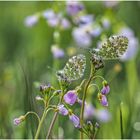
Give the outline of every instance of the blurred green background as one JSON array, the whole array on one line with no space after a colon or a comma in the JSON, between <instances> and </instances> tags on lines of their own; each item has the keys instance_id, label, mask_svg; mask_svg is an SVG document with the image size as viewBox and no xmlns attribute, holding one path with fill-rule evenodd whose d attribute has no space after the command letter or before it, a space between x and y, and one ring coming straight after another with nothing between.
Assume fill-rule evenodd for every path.
<instances>
[{"instance_id":1,"label":"blurred green background","mask_svg":"<svg viewBox=\"0 0 140 140\"><path fill-rule=\"evenodd\" d=\"M40 1L32 2L20 2L0 2L0 138L33 138L37 125L35 117L28 117L27 121L23 122L20 126L13 126L13 120L14 118L26 113L27 111L32 110L41 114L42 108L40 104L35 101L35 97L38 93L38 89L34 86L36 82L45 83L50 83L58 86L56 80L55 71L63 68L65 63L70 56L69 51L72 40L71 33L71 29L61 31L61 38L60 45L66 53L64 59L54 59L50 48L54 42L53 36L54 28L48 26L44 20L40 19L36 26L29 28L24 25L24 19L28 16L44 10L56 7L60 10L63 10L64 2L38 2ZM122 62L120 61L116 61L106 62L105 69L101 71L101 75L110 81L111 92L109 98L109 110L112 116L112 120L110 122L102 124L100 130L97 135L97 138L121 138L120 127L120 120L119 113L120 103L123 102L122 108L124 132L124 138L140 138L140 58L139 45L137 55L130 60ZM124 23L134 31L136 37L140 40L140 17L139 13L140 9L140 2L120 2L116 8L106 8L103 4L103 2L88 2L84 1L87 13L94 14L96 18L105 15L113 16L116 20L114 25L120 24L121 27L120 21ZM64 117L60 116L60 131L63 127L64 134L64 138L78 138L79 134L78 130L75 130L72 124ZM42 138L47 131L45 126L50 122L52 113L46 118L49 119L45 122L41 132ZM115 70L119 67L119 71ZM73 44L73 49L76 48Z\"/></svg>"}]
</instances>

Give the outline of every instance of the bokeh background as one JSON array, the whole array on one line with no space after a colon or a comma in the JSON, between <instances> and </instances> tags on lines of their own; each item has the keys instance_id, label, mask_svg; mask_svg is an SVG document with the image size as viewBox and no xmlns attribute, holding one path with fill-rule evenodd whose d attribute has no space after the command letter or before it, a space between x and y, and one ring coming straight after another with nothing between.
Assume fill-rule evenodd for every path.
<instances>
[{"instance_id":1,"label":"bokeh background","mask_svg":"<svg viewBox=\"0 0 140 140\"><path fill-rule=\"evenodd\" d=\"M48 24L45 19L41 17L36 24L30 26L26 24L27 17L44 11L51 8L57 12L61 12L72 22L72 20L71 16L66 14L66 2L49 1L43 2L35 1L37 2L16 2L0 2L0 138L33 138L37 127L37 120L32 116L28 117L20 126L13 126L13 119L31 110L35 111L41 115L42 109L41 104L36 101L35 98L39 93L37 86L40 83L50 83L58 87L57 79L55 75L56 71L63 68L69 57L79 53L84 53L88 57L86 49L79 49L73 35L74 29L77 28L77 24L72 23L69 29L58 29L58 27L53 27ZM108 122L102 122L100 125L100 130L97 135L97 138L121 138L120 121L120 104L122 107L124 134L124 138L140 138L140 56L138 39L140 39L140 17L139 13L140 9L140 2L118 2L114 3L90 1L91 2L84 1L83 4L85 9L84 14L90 15L94 15L94 23L103 27L103 19L107 19L105 29L101 32L97 33L92 39L92 41L89 46L82 46L82 48L90 48L97 47L98 41L102 40L107 37L113 34L117 34L124 27L128 28L132 31L122 31L125 35L134 34L128 39L135 39L132 43L132 48L128 54L126 59L111 61L105 61L106 64L104 69L99 72L102 76L104 76L109 82L111 90L109 97L109 104L108 111L110 112L111 118ZM79 131L74 129L74 126L69 122L68 118L60 116L54 129L54 137L65 138L79 138ZM47 131L47 128L52 117L50 113L43 125L40 138L44 138ZM52 44L59 44L59 48L61 48L65 55L60 58L56 57L54 53L58 53L52 50ZM91 89L87 100L100 109L95 94L93 94L94 89ZM57 32L56 31L60 33L60 37L58 43L53 34ZM73 83L71 88L78 84L80 81ZM88 65L85 74L88 75Z\"/></svg>"}]
</instances>

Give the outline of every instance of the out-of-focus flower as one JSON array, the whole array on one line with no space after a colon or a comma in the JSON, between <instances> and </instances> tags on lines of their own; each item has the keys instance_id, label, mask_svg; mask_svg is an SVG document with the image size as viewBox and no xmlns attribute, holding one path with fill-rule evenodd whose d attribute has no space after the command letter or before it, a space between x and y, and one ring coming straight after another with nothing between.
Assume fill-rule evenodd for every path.
<instances>
[{"instance_id":1,"label":"out-of-focus flower","mask_svg":"<svg viewBox=\"0 0 140 140\"><path fill-rule=\"evenodd\" d=\"M111 8L112 8L118 5L119 3L119 1L118 1L112 0L114 1L105 1L103 2L106 7Z\"/></svg>"},{"instance_id":2,"label":"out-of-focus flower","mask_svg":"<svg viewBox=\"0 0 140 140\"><path fill-rule=\"evenodd\" d=\"M40 85L40 92L46 92L50 90L51 86L50 84L46 85L42 85L44 84Z\"/></svg>"},{"instance_id":3,"label":"out-of-focus flower","mask_svg":"<svg viewBox=\"0 0 140 140\"><path fill-rule=\"evenodd\" d=\"M69 115L69 118L74 125L75 127L80 128L80 121L79 117L78 117L74 114L73 113Z\"/></svg>"},{"instance_id":4,"label":"out-of-focus flower","mask_svg":"<svg viewBox=\"0 0 140 140\"><path fill-rule=\"evenodd\" d=\"M85 27L78 27L80 28L75 28L72 33L74 39L76 43L79 47L89 47L91 45L92 41L92 39L90 33L89 34L88 29L87 31Z\"/></svg>"},{"instance_id":5,"label":"out-of-focus flower","mask_svg":"<svg viewBox=\"0 0 140 140\"><path fill-rule=\"evenodd\" d=\"M52 10L45 10L47 11L43 12L43 17L48 21L46 22L50 25L48 26L54 27L59 26L64 29L66 29L70 27L70 23L68 19L64 18L61 13L56 13Z\"/></svg>"},{"instance_id":6,"label":"out-of-focus flower","mask_svg":"<svg viewBox=\"0 0 140 140\"><path fill-rule=\"evenodd\" d=\"M107 109L98 109L100 110L96 110L95 115L98 120L102 122L107 122L111 119L111 115Z\"/></svg>"},{"instance_id":7,"label":"out-of-focus flower","mask_svg":"<svg viewBox=\"0 0 140 140\"><path fill-rule=\"evenodd\" d=\"M67 29L70 28L71 25L68 19L64 18L62 18L61 21L61 26L63 29Z\"/></svg>"},{"instance_id":8,"label":"out-of-focus flower","mask_svg":"<svg viewBox=\"0 0 140 140\"><path fill-rule=\"evenodd\" d=\"M99 94L98 97L100 101L103 106L108 106L108 104L107 97L105 95Z\"/></svg>"},{"instance_id":9,"label":"out-of-focus flower","mask_svg":"<svg viewBox=\"0 0 140 140\"><path fill-rule=\"evenodd\" d=\"M87 119L91 119L93 116L95 112L95 109L92 104L87 104L85 105L84 114L84 118Z\"/></svg>"},{"instance_id":10,"label":"out-of-focus flower","mask_svg":"<svg viewBox=\"0 0 140 140\"><path fill-rule=\"evenodd\" d=\"M105 95L109 93L110 92L110 88L109 85L104 85L101 91L102 94Z\"/></svg>"},{"instance_id":11,"label":"out-of-focus flower","mask_svg":"<svg viewBox=\"0 0 140 140\"><path fill-rule=\"evenodd\" d=\"M59 105L58 104L57 108L60 114L65 116L68 115L68 111L64 106L63 104Z\"/></svg>"},{"instance_id":12,"label":"out-of-focus flower","mask_svg":"<svg viewBox=\"0 0 140 140\"><path fill-rule=\"evenodd\" d=\"M108 29L110 27L110 23L111 24L109 19L107 18L103 18L102 20L102 24L105 29Z\"/></svg>"},{"instance_id":13,"label":"out-of-focus flower","mask_svg":"<svg viewBox=\"0 0 140 140\"><path fill-rule=\"evenodd\" d=\"M35 25L38 21L39 17L37 15L33 15L31 16L27 16L25 20L25 22L24 22L27 27L31 27Z\"/></svg>"},{"instance_id":14,"label":"out-of-focus flower","mask_svg":"<svg viewBox=\"0 0 140 140\"><path fill-rule=\"evenodd\" d=\"M53 45L51 48L52 54L53 52L53 57L56 58L63 58L64 56L64 51L57 46L58 45Z\"/></svg>"},{"instance_id":15,"label":"out-of-focus flower","mask_svg":"<svg viewBox=\"0 0 140 140\"><path fill-rule=\"evenodd\" d=\"M75 90L71 90L67 92L64 96L64 101L68 104L72 105L76 102L77 98L76 91Z\"/></svg>"},{"instance_id":16,"label":"out-of-focus flower","mask_svg":"<svg viewBox=\"0 0 140 140\"><path fill-rule=\"evenodd\" d=\"M138 49L138 43L139 45L138 40L134 35L133 29L132 31L130 28L125 27L123 28L119 31L120 36L121 35L123 35L127 37L129 41L128 47L125 53L124 54L121 58L121 60L125 61L128 60L132 59L136 54Z\"/></svg>"},{"instance_id":17,"label":"out-of-focus flower","mask_svg":"<svg viewBox=\"0 0 140 140\"><path fill-rule=\"evenodd\" d=\"M66 6L67 6L66 9L68 14L73 16L74 15L75 15L84 9L84 8L83 4L77 1L69 1L71 0L67 1Z\"/></svg>"},{"instance_id":18,"label":"out-of-focus flower","mask_svg":"<svg viewBox=\"0 0 140 140\"><path fill-rule=\"evenodd\" d=\"M20 116L19 118L15 118L13 122L14 122L14 125L18 125L23 121L25 120L25 116Z\"/></svg>"},{"instance_id":19,"label":"out-of-focus flower","mask_svg":"<svg viewBox=\"0 0 140 140\"><path fill-rule=\"evenodd\" d=\"M77 102L82 106L83 101L81 99L77 98Z\"/></svg>"},{"instance_id":20,"label":"out-of-focus flower","mask_svg":"<svg viewBox=\"0 0 140 140\"><path fill-rule=\"evenodd\" d=\"M94 20L94 19L93 15L80 15L82 16L75 17L74 22L80 26L84 26L89 24L93 24Z\"/></svg>"},{"instance_id":21,"label":"out-of-focus flower","mask_svg":"<svg viewBox=\"0 0 140 140\"><path fill-rule=\"evenodd\" d=\"M94 26L90 34L94 37L97 37L101 34L102 30L100 26Z\"/></svg>"}]
</instances>

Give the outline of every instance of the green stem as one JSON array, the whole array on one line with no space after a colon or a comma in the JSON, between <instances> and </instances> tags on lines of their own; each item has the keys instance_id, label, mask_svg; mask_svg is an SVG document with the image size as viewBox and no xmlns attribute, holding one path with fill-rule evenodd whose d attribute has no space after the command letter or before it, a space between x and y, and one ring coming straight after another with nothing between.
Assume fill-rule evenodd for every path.
<instances>
[{"instance_id":1,"label":"green stem","mask_svg":"<svg viewBox=\"0 0 140 140\"><path fill-rule=\"evenodd\" d=\"M35 139L38 139L39 134L41 129L41 127L46 116L49 110L53 109L51 108L47 109L48 110L45 109L42 116L42 117L38 126L37 131L35 135Z\"/></svg>"},{"instance_id":2,"label":"green stem","mask_svg":"<svg viewBox=\"0 0 140 140\"><path fill-rule=\"evenodd\" d=\"M83 119L84 112L85 102L88 88L90 84L90 83L92 80L94 74L93 71L93 66L91 62L91 65L90 76L86 83L84 90L82 101L83 102L82 105L80 115L80 123L82 128L83 126L83 125L84 119L83 121L84 117ZM80 136L82 140L83 138L83 132L80 132Z\"/></svg>"},{"instance_id":3,"label":"green stem","mask_svg":"<svg viewBox=\"0 0 140 140\"><path fill-rule=\"evenodd\" d=\"M55 113L52 120L50 125L48 131L46 138L47 139L49 139L54 125L56 121L58 114L58 112L55 112ZM64 93L64 90L62 90L62 95L58 104L58 105L62 102Z\"/></svg>"},{"instance_id":4,"label":"green stem","mask_svg":"<svg viewBox=\"0 0 140 140\"><path fill-rule=\"evenodd\" d=\"M38 120L38 123L40 123L40 119L37 113L32 111L30 111L26 113L25 116L26 117L30 114L32 114L36 116Z\"/></svg>"},{"instance_id":5,"label":"green stem","mask_svg":"<svg viewBox=\"0 0 140 140\"><path fill-rule=\"evenodd\" d=\"M120 125L121 135L121 139L123 139L124 138L123 133L123 124L122 111L122 102L120 105Z\"/></svg>"}]
</instances>

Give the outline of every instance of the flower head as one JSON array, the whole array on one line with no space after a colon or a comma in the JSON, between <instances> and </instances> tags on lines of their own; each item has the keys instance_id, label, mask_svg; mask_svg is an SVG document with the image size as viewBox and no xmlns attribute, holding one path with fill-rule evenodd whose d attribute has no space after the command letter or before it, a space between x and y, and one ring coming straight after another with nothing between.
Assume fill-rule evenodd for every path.
<instances>
[{"instance_id":1,"label":"flower head","mask_svg":"<svg viewBox=\"0 0 140 140\"><path fill-rule=\"evenodd\" d=\"M67 92L64 96L64 101L68 104L72 105L76 102L77 98L76 91L75 90L71 90Z\"/></svg>"},{"instance_id":2,"label":"flower head","mask_svg":"<svg viewBox=\"0 0 140 140\"><path fill-rule=\"evenodd\" d=\"M84 118L87 119L91 119L95 113L95 109L92 104L87 104L85 105L84 114Z\"/></svg>"},{"instance_id":3,"label":"flower head","mask_svg":"<svg viewBox=\"0 0 140 140\"><path fill-rule=\"evenodd\" d=\"M74 125L76 127L80 128L80 120L75 114L71 114L70 113L69 118Z\"/></svg>"},{"instance_id":4,"label":"flower head","mask_svg":"<svg viewBox=\"0 0 140 140\"><path fill-rule=\"evenodd\" d=\"M75 1L68 1L67 4L67 12L68 14L73 16L74 15L75 15L84 9L84 7L82 3Z\"/></svg>"},{"instance_id":5,"label":"flower head","mask_svg":"<svg viewBox=\"0 0 140 140\"><path fill-rule=\"evenodd\" d=\"M34 25L38 22L38 16L34 15L26 17L25 21L25 25L28 27L32 27Z\"/></svg>"},{"instance_id":6,"label":"flower head","mask_svg":"<svg viewBox=\"0 0 140 140\"><path fill-rule=\"evenodd\" d=\"M23 121L25 120L25 116L20 116L19 118L15 118L13 122L14 122L14 125L18 125Z\"/></svg>"},{"instance_id":7,"label":"flower head","mask_svg":"<svg viewBox=\"0 0 140 140\"><path fill-rule=\"evenodd\" d=\"M57 108L60 114L65 116L68 115L68 111L64 106L63 104L59 105L58 104Z\"/></svg>"},{"instance_id":8,"label":"flower head","mask_svg":"<svg viewBox=\"0 0 140 140\"><path fill-rule=\"evenodd\" d=\"M54 58L63 58L64 56L64 51L57 46L58 45L53 45L51 49L51 50L53 54Z\"/></svg>"},{"instance_id":9,"label":"flower head","mask_svg":"<svg viewBox=\"0 0 140 140\"><path fill-rule=\"evenodd\" d=\"M106 96L101 94L99 94L98 97L100 101L103 106L108 106L108 102Z\"/></svg>"},{"instance_id":10,"label":"flower head","mask_svg":"<svg viewBox=\"0 0 140 140\"><path fill-rule=\"evenodd\" d=\"M105 87L104 85L101 91L102 94L105 95L109 93L110 92L110 88L109 85L105 85Z\"/></svg>"}]
</instances>

